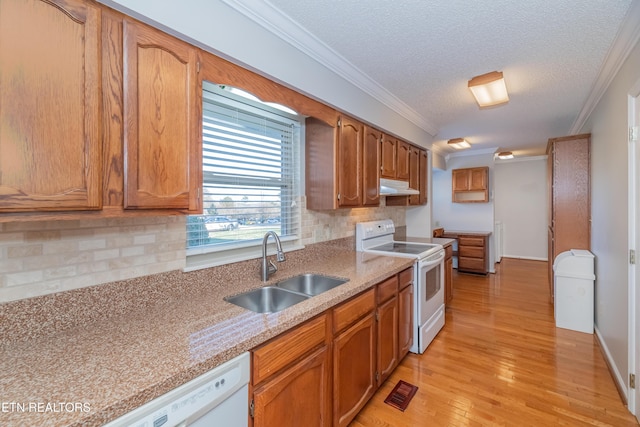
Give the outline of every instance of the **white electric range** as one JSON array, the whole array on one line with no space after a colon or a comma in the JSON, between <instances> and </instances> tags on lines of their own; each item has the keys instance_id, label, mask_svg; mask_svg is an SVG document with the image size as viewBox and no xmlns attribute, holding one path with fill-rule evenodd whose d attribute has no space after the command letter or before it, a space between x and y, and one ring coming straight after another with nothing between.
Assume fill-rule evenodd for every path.
<instances>
[{"instance_id":1,"label":"white electric range","mask_svg":"<svg viewBox=\"0 0 640 427\"><path fill-rule=\"evenodd\" d=\"M410 352L422 354L444 325L445 321L444 308L444 263L445 253L442 245L438 244L394 241L395 226L392 220L378 220L356 224L356 250L383 255L405 257L415 259L414 270L414 287L415 291L414 304L414 338Z\"/></svg>"}]
</instances>

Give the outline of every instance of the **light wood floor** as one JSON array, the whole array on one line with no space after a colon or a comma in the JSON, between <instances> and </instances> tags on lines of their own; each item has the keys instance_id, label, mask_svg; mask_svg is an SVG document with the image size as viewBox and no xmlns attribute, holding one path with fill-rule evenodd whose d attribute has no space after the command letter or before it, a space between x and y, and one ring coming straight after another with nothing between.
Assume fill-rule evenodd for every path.
<instances>
[{"instance_id":1,"label":"light wood floor","mask_svg":"<svg viewBox=\"0 0 640 427\"><path fill-rule=\"evenodd\" d=\"M454 273L454 290L452 303L447 309L445 326L423 355L409 354L352 423L351 427L403 426L486 426L490 425L513 426L639 426L633 417L626 409L617 391L594 335L555 328L552 305L548 300L545 262L509 259L502 259L495 274L483 277ZM404 413L384 403L385 398L399 379L418 386L419 390Z\"/></svg>"}]
</instances>

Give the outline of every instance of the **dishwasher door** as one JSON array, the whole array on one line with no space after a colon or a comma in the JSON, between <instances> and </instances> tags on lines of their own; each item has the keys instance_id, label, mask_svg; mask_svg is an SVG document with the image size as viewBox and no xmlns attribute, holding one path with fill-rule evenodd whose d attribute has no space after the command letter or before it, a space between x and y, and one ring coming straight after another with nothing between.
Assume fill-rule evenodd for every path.
<instances>
[{"instance_id":1,"label":"dishwasher door","mask_svg":"<svg viewBox=\"0 0 640 427\"><path fill-rule=\"evenodd\" d=\"M105 427L205 427L248 427L248 387L250 371L250 360L249 353L245 352L195 379L173 390L105 425Z\"/></svg>"}]
</instances>

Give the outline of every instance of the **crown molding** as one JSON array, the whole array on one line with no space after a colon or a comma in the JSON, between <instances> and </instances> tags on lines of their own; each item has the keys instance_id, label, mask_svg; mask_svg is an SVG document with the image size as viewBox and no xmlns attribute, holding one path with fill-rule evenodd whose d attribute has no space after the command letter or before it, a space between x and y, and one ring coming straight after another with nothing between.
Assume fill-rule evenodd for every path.
<instances>
[{"instance_id":1,"label":"crown molding","mask_svg":"<svg viewBox=\"0 0 640 427\"><path fill-rule=\"evenodd\" d=\"M352 64L346 59L285 14L267 1L243 0L221 0L227 5L259 25L338 75L430 134L434 137L438 132L438 128L432 124L413 109Z\"/></svg>"},{"instance_id":2,"label":"crown molding","mask_svg":"<svg viewBox=\"0 0 640 427\"><path fill-rule=\"evenodd\" d=\"M609 50L595 82L587 99L571 129L570 134L578 134L599 102L632 50L640 38L640 1L633 0L612 45Z\"/></svg>"},{"instance_id":3,"label":"crown molding","mask_svg":"<svg viewBox=\"0 0 640 427\"><path fill-rule=\"evenodd\" d=\"M499 147L490 147L483 149L475 149L466 151L461 151L450 153L445 156L445 160L449 161L449 159L458 157L477 156L490 154L494 154L498 151Z\"/></svg>"}]
</instances>

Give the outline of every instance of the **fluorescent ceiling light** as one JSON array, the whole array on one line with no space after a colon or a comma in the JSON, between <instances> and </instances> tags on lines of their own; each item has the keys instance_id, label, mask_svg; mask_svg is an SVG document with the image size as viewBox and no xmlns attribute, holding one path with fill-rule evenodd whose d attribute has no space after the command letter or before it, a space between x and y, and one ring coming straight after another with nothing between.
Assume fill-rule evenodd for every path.
<instances>
[{"instance_id":1,"label":"fluorescent ceiling light","mask_svg":"<svg viewBox=\"0 0 640 427\"><path fill-rule=\"evenodd\" d=\"M507 159L511 159L515 157L511 151L505 151L503 152L499 152L497 156L499 159L503 159L503 160Z\"/></svg>"},{"instance_id":2,"label":"fluorescent ceiling light","mask_svg":"<svg viewBox=\"0 0 640 427\"><path fill-rule=\"evenodd\" d=\"M469 148L472 146L469 142L462 138L454 138L456 139L451 139L447 141L448 145L456 149L462 149Z\"/></svg>"},{"instance_id":3,"label":"fluorescent ceiling light","mask_svg":"<svg viewBox=\"0 0 640 427\"><path fill-rule=\"evenodd\" d=\"M508 102L509 99L505 83L502 72L494 71L489 73L472 78L468 83L469 88L475 97L477 102L480 107L485 107L497 105Z\"/></svg>"}]
</instances>

